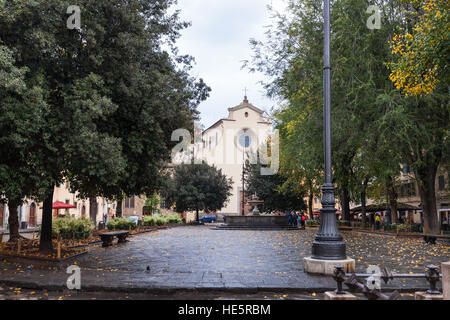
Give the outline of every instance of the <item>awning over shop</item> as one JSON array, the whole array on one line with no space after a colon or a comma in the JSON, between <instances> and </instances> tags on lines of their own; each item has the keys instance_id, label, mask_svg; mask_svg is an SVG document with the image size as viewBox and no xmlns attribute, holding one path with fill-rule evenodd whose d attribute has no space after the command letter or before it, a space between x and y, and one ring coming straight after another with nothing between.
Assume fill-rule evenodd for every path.
<instances>
[{"instance_id":1,"label":"awning over shop","mask_svg":"<svg viewBox=\"0 0 450 320\"><path fill-rule=\"evenodd\" d=\"M76 206L68 204L59 201L52 203L52 209L70 209L77 208ZM44 208L41 205L40 209Z\"/></svg>"},{"instance_id":2,"label":"awning over shop","mask_svg":"<svg viewBox=\"0 0 450 320\"><path fill-rule=\"evenodd\" d=\"M366 205L366 212L376 212L385 211L386 209L386 203L382 203L380 204L376 204ZM399 211L420 210L421 208L411 205L403 203L397 203L397 210ZM359 206L354 208L350 211L357 212L362 212L362 206Z\"/></svg>"}]
</instances>

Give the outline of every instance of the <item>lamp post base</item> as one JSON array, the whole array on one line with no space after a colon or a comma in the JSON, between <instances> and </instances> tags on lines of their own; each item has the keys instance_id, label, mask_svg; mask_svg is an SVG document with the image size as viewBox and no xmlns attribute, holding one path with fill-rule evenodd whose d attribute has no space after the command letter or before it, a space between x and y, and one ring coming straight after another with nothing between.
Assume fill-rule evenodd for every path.
<instances>
[{"instance_id":1,"label":"lamp post base","mask_svg":"<svg viewBox=\"0 0 450 320\"><path fill-rule=\"evenodd\" d=\"M304 257L304 272L313 274L328 275L333 275L336 266L341 265L346 273L355 273L355 260L350 258L345 259L341 260L324 260L314 259L310 257Z\"/></svg>"},{"instance_id":2,"label":"lamp post base","mask_svg":"<svg viewBox=\"0 0 450 320\"><path fill-rule=\"evenodd\" d=\"M338 237L332 241L323 241L316 238L312 245L312 258L319 260L343 260L347 258L346 253L346 246L344 242L340 236L336 236Z\"/></svg>"}]
</instances>

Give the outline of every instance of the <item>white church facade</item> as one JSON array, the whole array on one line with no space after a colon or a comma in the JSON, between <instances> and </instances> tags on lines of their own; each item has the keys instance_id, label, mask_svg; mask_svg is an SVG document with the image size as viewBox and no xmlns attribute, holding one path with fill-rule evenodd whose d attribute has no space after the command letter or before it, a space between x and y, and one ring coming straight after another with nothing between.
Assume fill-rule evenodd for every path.
<instances>
[{"instance_id":1,"label":"white church facade","mask_svg":"<svg viewBox=\"0 0 450 320\"><path fill-rule=\"evenodd\" d=\"M271 134L271 122L264 117L264 111L251 104L245 96L243 103L228 109L229 114L227 118L220 119L214 124L202 132L201 139L197 144L195 149L202 151L197 151L195 157L222 170L222 173L233 180L232 194L225 208L221 208L220 213L231 215L242 215L243 165L252 154L256 155L258 149L262 146L267 146L267 141Z\"/></svg>"}]
</instances>

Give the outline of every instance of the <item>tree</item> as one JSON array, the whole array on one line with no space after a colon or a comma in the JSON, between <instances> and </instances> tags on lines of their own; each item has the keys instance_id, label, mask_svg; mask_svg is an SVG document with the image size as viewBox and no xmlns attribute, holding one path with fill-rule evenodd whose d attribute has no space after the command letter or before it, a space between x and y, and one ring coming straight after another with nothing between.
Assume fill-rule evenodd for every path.
<instances>
[{"instance_id":1,"label":"tree","mask_svg":"<svg viewBox=\"0 0 450 320\"><path fill-rule=\"evenodd\" d=\"M155 210L157 209L157 207L160 203L160 196L156 194L153 194L151 197L147 198L145 203L145 207L149 207L150 209L151 214L154 214Z\"/></svg>"},{"instance_id":2,"label":"tree","mask_svg":"<svg viewBox=\"0 0 450 320\"><path fill-rule=\"evenodd\" d=\"M150 194L160 187L162 180L160 172L173 144L170 140L171 132L190 123L196 113L195 109L199 102L207 97L209 89L201 80L192 79L188 72L193 58L186 56L177 56L174 44L180 30L188 25L178 20L178 12L168 15L167 10L175 1L113 0L85 0L77 2L82 11L81 28L72 30L67 28L66 21L69 16L66 12L71 1L43 0L38 4L34 1L21 1L7 2L0 7L0 40L9 46L16 54L18 67L27 67L29 71L24 79L28 83L34 83L39 79L48 110L41 110L43 122L37 138L32 140L33 165L42 175L42 180L46 181L45 190L33 190L33 195L39 194L44 202L40 250L44 252L52 251L51 236L52 215L51 211L54 186L65 179L69 179L72 191L78 191L82 197L91 198L98 196L121 199L123 195ZM173 50L172 56L161 48L163 43L167 43Z\"/></svg>"},{"instance_id":3,"label":"tree","mask_svg":"<svg viewBox=\"0 0 450 320\"><path fill-rule=\"evenodd\" d=\"M368 30L365 22L368 17L365 13L370 3L364 0L340 0L334 2L331 11L331 28L332 32L331 57L333 66L332 79L332 150L333 178L343 211L343 218L349 220L349 201L359 198L365 177L355 171L362 169L355 161L376 128L378 119L382 113L376 99L377 95L394 91L388 78L389 72L385 66L390 50L388 40L394 33L398 25L398 7L391 1L381 1L377 3L383 17L383 28L379 30ZM272 78L266 85L268 95L278 97L288 103L276 113L281 134L282 172L289 176L294 174L299 183L311 185L311 190L316 189L323 174L323 43L322 2L317 0L289 1L288 14L277 18L277 25L269 29L267 43L252 41L255 54L250 70L259 70Z\"/></svg>"},{"instance_id":4,"label":"tree","mask_svg":"<svg viewBox=\"0 0 450 320\"><path fill-rule=\"evenodd\" d=\"M252 164L247 160L246 162L244 179L246 186L246 192L249 196L255 194L259 199L264 200L264 210L265 212L294 210L293 211L305 210L306 208L303 198L305 194L303 190L294 189L292 185L289 189L286 183L286 178L280 174L268 175L261 175L261 165L258 160L257 164Z\"/></svg>"},{"instance_id":5,"label":"tree","mask_svg":"<svg viewBox=\"0 0 450 320\"><path fill-rule=\"evenodd\" d=\"M35 167L31 166L33 156L31 152L32 142L36 137L42 124L41 110L46 108L42 95L42 91L38 85L30 87L25 83L26 67L16 68L13 52L7 47L0 44L0 148L1 152L0 163L0 194L3 200L8 202L9 210L8 222L10 235L8 241L17 241L19 237L19 219L17 209L22 203L25 196L31 195L34 188L39 188L42 181Z\"/></svg>"},{"instance_id":6,"label":"tree","mask_svg":"<svg viewBox=\"0 0 450 320\"><path fill-rule=\"evenodd\" d=\"M405 3L405 18L408 23L407 27L400 29L398 34L396 34L392 40L392 54L397 58L390 62L391 73L390 78L395 85L397 89L401 90L405 95L416 95L431 94L436 88L438 84L446 88L450 83L450 76L448 71L450 51L449 52L450 31L448 27L450 20L450 5L448 1L444 0L406 0L408 1L401 1Z\"/></svg>"},{"instance_id":7,"label":"tree","mask_svg":"<svg viewBox=\"0 0 450 320\"><path fill-rule=\"evenodd\" d=\"M165 198L165 203L169 205L174 205L177 212L181 213L187 211L196 211L196 220L199 221L199 210L205 210L206 212L219 210L224 207L230 197L233 183L231 178L227 178L222 172L222 170L204 163L200 164L183 164L176 167L172 178L169 178L169 182L163 194Z\"/></svg>"},{"instance_id":8,"label":"tree","mask_svg":"<svg viewBox=\"0 0 450 320\"><path fill-rule=\"evenodd\" d=\"M423 209L424 233L429 234L438 234L440 229L436 204L436 196L435 183L437 171L440 165L449 166L450 153L449 140L450 112L446 88L438 89L432 94L422 97L406 97L399 95L388 97L394 107L383 115L379 123L379 130L381 138L389 141L393 149L403 157L403 162L411 167L418 185L419 193Z\"/></svg>"}]
</instances>

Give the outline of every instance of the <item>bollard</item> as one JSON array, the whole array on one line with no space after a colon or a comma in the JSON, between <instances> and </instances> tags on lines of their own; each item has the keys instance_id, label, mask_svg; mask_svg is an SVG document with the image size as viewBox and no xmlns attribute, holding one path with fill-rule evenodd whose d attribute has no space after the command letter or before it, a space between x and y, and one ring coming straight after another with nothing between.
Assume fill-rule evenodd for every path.
<instances>
[{"instance_id":1,"label":"bollard","mask_svg":"<svg viewBox=\"0 0 450 320\"><path fill-rule=\"evenodd\" d=\"M345 280L345 273L343 269L343 266L339 265L335 267L335 272L334 270L333 278L337 283L337 290L334 292L339 295L341 294L345 294L345 292L342 287L342 285Z\"/></svg>"},{"instance_id":2,"label":"bollard","mask_svg":"<svg viewBox=\"0 0 450 320\"><path fill-rule=\"evenodd\" d=\"M436 285L440 278L440 275L437 267L433 265L429 265L425 274L425 277L427 281L428 281L430 285L430 289L428 291L427 289L427 294L434 295L439 295L442 293L437 289Z\"/></svg>"},{"instance_id":3,"label":"bollard","mask_svg":"<svg viewBox=\"0 0 450 320\"><path fill-rule=\"evenodd\" d=\"M350 293L344 291L342 285L345 280L345 272L343 266L339 265L337 266L336 266L333 274L333 278L337 283L337 288L338 289L333 292L325 292L325 300L357 300L356 296Z\"/></svg>"},{"instance_id":4,"label":"bollard","mask_svg":"<svg viewBox=\"0 0 450 320\"><path fill-rule=\"evenodd\" d=\"M61 259L61 243L59 238L58 237L57 250L57 259Z\"/></svg>"},{"instance_id":5,"label":"bollard","mask_svg":"<svg viewBox=\"0 0 450 320\"><path fill-rule=\"evenodd\" d=\"M17 244L17 254L20 255L21 249L21 240L19 237Z\"/></svg>"},{"instance_id":6,"label":"bollard","mask_svg":"<svg viewBox=\"0 0 450 320\"><path fill-rule=\"evenodd\" d=\"M429 282L430 288L430 289L425 292L416 292L415 295L415 300L442 300L443 296L441 292L437 289L437 282L439 281L440 277L439 271L437 267L433 265L428 265L427 268L425 275L426 280Z\"/></svg>"}]
</instances>

